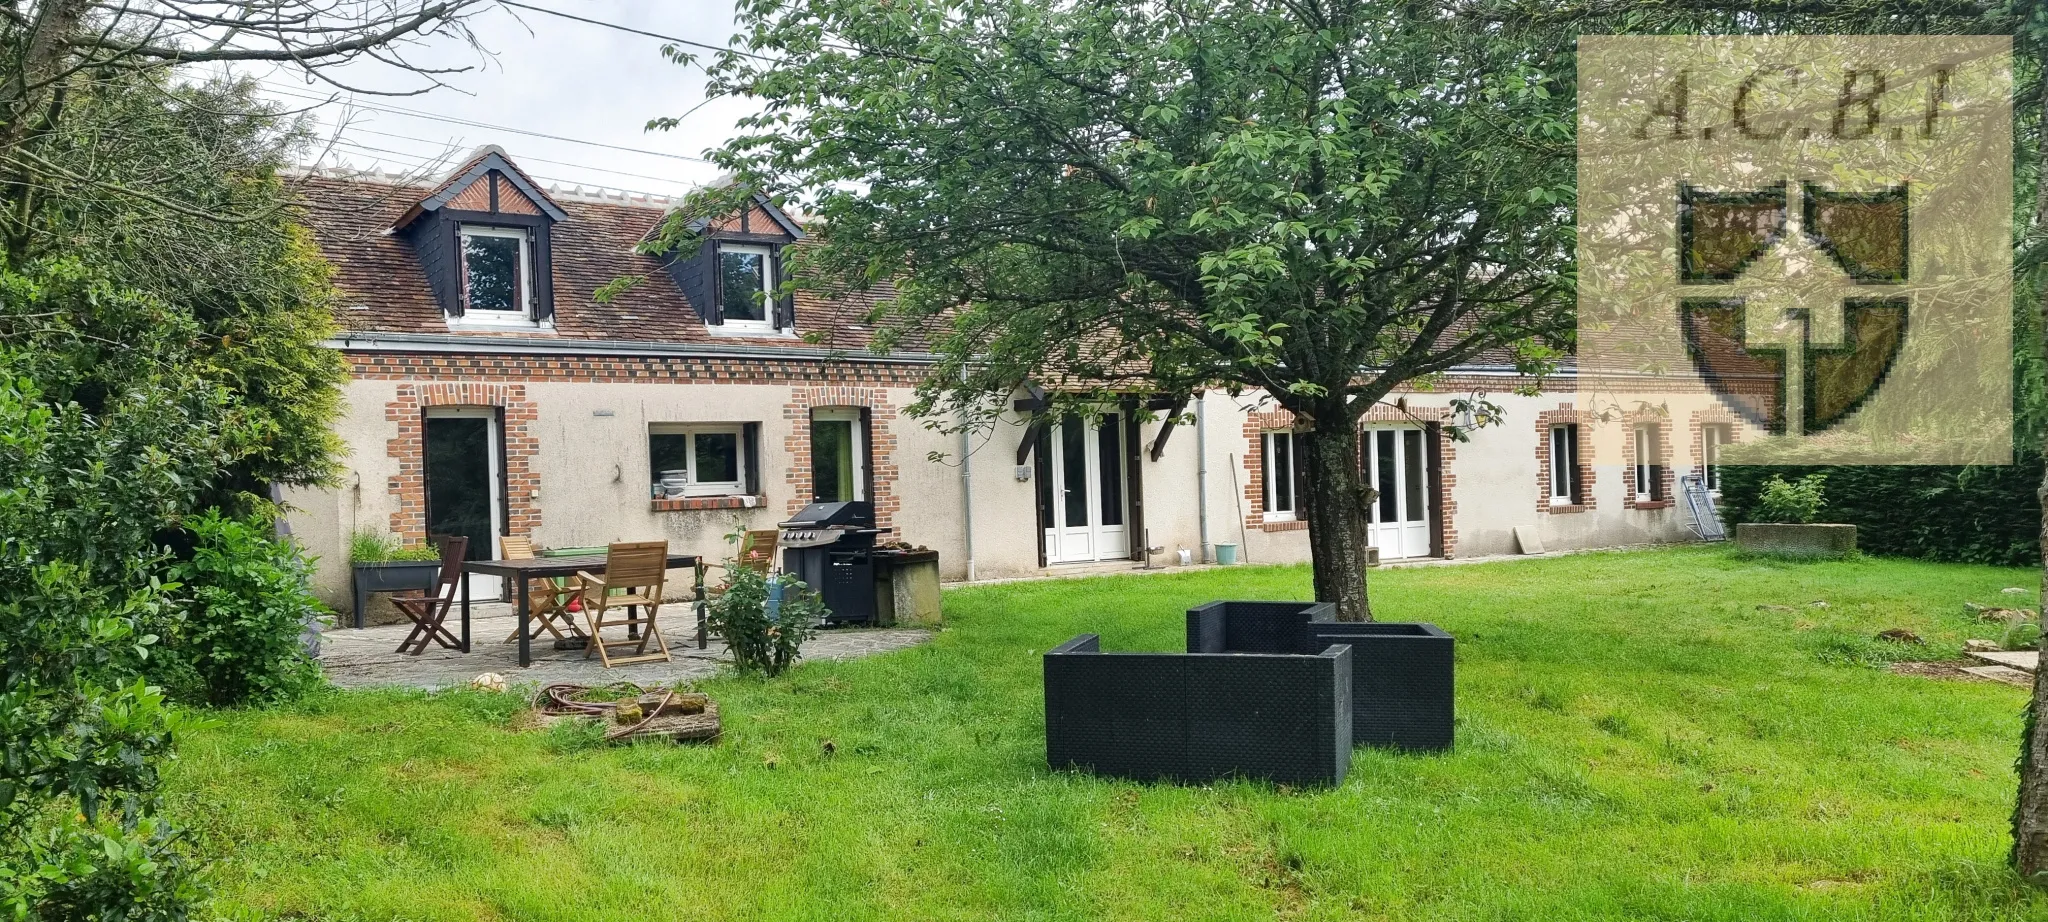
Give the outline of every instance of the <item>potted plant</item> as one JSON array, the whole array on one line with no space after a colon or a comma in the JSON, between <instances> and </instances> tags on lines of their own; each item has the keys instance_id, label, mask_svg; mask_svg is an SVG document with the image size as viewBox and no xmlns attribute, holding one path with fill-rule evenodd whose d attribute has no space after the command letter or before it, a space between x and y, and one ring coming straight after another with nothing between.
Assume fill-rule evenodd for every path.
<instances>
[{"instance_id":1,"label":"potted plant","mask_svg":"<svg viewBox=\"0 0 2048 922\"><path fill-rule=\"evenodd\" d=\"M351 536L350 549L353 589L353 625L358 628L364 627L365 602L369 593L431 589L438 579L440 554L436 548L426 545L409 546L386 534L370 530L358 530Z\"/></svg>"},{"instance_id":2,"label":"potted plant","mask_svg":"<svg viewBox=\"0 0 2048 922\"><path fill-rule=\"evenodd\" d=\"M1754 521L1738 523L1735 536L1737 546L1747 552L1792 557L1842 557L1856 552L1856 525L1815 522L1826 505L1824 490L1826 474L1816 473L1790 482L1775 474L1764 485L1759 497Z\"/></svg>"}]
</instances>

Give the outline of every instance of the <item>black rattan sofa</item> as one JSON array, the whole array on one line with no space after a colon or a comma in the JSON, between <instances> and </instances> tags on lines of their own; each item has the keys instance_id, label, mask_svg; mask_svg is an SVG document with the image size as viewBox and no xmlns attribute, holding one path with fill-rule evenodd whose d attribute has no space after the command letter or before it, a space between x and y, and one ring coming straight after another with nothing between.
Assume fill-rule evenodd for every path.
<instances>
[{"instance_id":1,"label":"black rattan sofa","mask_svg":"<svg viewBox=\"0 0 2048 922\"><path fill-rule=\"evenodd\" d=\"M1047 760L1052 767L1081 769L1119 778L1200 783L1238 776L1297 785L1338 784L1345 778L1351 759L1351 653L1341 644L1315 654L1236 655L1157 653L1101 653L1098 636L1084 633L1044 654Z\"/></svg>"},{"instance_id":2,"label":"black rattan sofa","mask_svg":"<svg viewBox=\"0 0 2048 922\"><path fill-rule=\"evenodd\" d=\"M1187 649L1192 653L1304 653L1343 643L1352 647L1353 742L1358 745L1388 746L1415 751L1449 750L1453 745L1454 707L1454 639L1432 623L1335 622L1333 606L1323 603L1218 601L1187 611Z\"/></svg>"}]
</instances>

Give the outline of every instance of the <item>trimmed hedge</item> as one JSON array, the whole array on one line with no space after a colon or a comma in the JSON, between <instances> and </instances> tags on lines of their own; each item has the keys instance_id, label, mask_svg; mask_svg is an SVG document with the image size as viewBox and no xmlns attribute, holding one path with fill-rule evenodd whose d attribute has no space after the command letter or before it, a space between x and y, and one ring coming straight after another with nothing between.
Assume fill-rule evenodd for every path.
<instances>
[{"instance_id":1,"label":"trimmed hedge","mask_svg":"<svg viewBox=\"0 0 2048 922\"><path fill-rule=\"evenodd\" d=\"M1946 561L2030 567L2041 564L2041 509L2037 496L2044 461L2038 452L2016 455L2013 465L1993 467L1886 466L1882 467L1787 467L1729 466L1722 469L1720 506L1728 526L1755 520L1761 487L1773 474L1791 481L1814 472L1826 473L1825 504L1816 521L1858 525L1858 544L1862 552Z\"/></svg>"}]
</instances>

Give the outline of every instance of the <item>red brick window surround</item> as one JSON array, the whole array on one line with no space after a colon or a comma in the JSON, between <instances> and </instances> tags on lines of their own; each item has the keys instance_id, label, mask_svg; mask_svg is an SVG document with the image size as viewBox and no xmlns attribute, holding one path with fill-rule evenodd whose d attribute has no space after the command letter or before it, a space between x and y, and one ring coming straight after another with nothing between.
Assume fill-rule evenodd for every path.
<instances>
[{"instance_id":1,"label":"red brick window surround","mask_svg":"<svg viewBox=\"0 0 2048 922\"><path fill-rule=\"evenodd\" d=\"M1577 409L1567 402L1556 410L1540 412L1536 419L1538 475L1537 511L1554 514L1583 512L1595 508L1594 487L1596 481L1591 440L1595 417L1593 413ZM1557 469L1560 463L1569 468L1561 472Z\"/></svg>"},{"instance_id":2,"label":"red brick window surround","mask_svg":"<svg viewBox=\"0 0 2048 922\"><path fill-rule=\"evenodd\" d=\"M1248 413L1243 428L1247 446L1243 462L1247 475L1244 493L1247 504L1245 526L1268 532L1306 530L1308 526L1306 519L1294 514L1269 514L1267 506L1268 495L1266 446L1268 433L1281 432L1293 433L1296 419L1291 411L1277 410ZM1298 510L1300 501L1298 497L1294 500Z\"/></svg>"},{"instance_id":3,"label":"red brick window surround","mask_svg":"<svg viewBox=\"0 0 2048 922\"><path fill-rule=\"evenodd\" d=\"M1696 411L1691 416L1690 427L1693 465L1705 480L1705 486L1711 492L1719 492L1719 449L1740 442L1742 428L1739 417L1733 412L1716 408Z\"/></svg>"},{"instance_id":4,"label":"red brick window surround","mask_svg":"<svg viewBox=\"0 0 2048 922\"><path fill-rule=\"evenodd\" d=\"M1669 419L1662 414L1643 412L1624 414L1623 460L1625 475L1624 508L1645 510L1666 508L1672 505L1674 492L1674 479Z\"/></svg>"},{"instance_id":5,"label":"red brick window surround","mask_svg":"<svg viewBox=\"0 0 2048 922\"><path fill-rule=\"evenodd\" d=\"M894 531L893 517L901 511L901 502L896 483L900 470L896 457L897 438L892 428L898 412L885 387L826 386L792 389L790 401L784 406L784 417L788 424L785 446L787 468L786 481L791 488L787 512L793 515L811 502L814 492L811 441L811 422L813 409L863 409L868 421L862 444L867 466L865 482L873 488L867 499L873 504L878 526L886 536Z\"/></svg>"},{"instance_id":6,"label":"red brick window surround","mask_svg":"<svg viewBox=\"0 0 2048 922\"><path fill-rule=\"evenodd\" d=\"M427 409L439 407L483 407L500 409L507 490L504 529L509 536L530 536L540 523L539 479L531 464L539 443L533 427L538 417L537 403L527 400L524 384L493 384L462 382L398 383L393 400L386 405L386 419L397 427L393 438L387 440L387 456L398 462L398 473L387 481L388 492L396 499L396 509L390 516L390 533L410 545L427 541L426 503L424 469L424 422Z\"/></svg>"},{"instance_id":7,"label":"red brick window surround","mask_svg":"<svg viewBox=\"0 0 2048 922\"><path fill-rule=\"evenodd\" d=\"M1433 497L1437 552L1444 558L1453 557L1457 542L1454 462L1456 446L1443 423L1450 414L1443 408L1398 408L1381 406L1368 411L1360 421L1361 425L1397 423L1423 426L1425 433L1434 428L1437 496ZM1248 413L1243 428L1246 450L1243 463L1247 478L1243 493L1246 503L1245 528L1271 532L1307 530L1308 522L1299 514L1304 499L1295 497L1297 514L1292 520L1269 517L1266 505L1266 437L1273 432L1295 432L1296 421L1291 411L1276 410ZM1298 439L1289 447L1298 450L1302 444Z\"/></svg>"}]
</instances>

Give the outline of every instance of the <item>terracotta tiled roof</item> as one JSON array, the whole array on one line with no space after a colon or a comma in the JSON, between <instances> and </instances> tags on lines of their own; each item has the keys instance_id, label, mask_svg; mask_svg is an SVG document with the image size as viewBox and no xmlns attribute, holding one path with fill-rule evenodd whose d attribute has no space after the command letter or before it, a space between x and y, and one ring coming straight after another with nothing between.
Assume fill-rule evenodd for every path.
<instances>
[{"instance_id":1,"label":"terracotta tiled roof","mask_svg":"<svg viewBox=\"0 0 2048 922\"><path fill-rule=\"evenodd\" d=\"M856 351L868 349L873 331L862 319L886 291L831 298L800 292L796 296L797 333L823 337L816 343L781 337L752 338L710 334L686 296L673 282L662 259L635 252L635 247L664 216L667 205L558 195L552 198L570 217L551 230L554 293L554 333L461 331L456 335L686 343L739 343ZM387 230L432 188L366 177L310 175L297 178L306 221L321 252L335 267L335 282L344 294L336 318L343 329L354 332L451 334L412 247ZM604 304L593 296L598 289L619 278L639 278L638 284Z\"/></svg>"}]
</instances>

